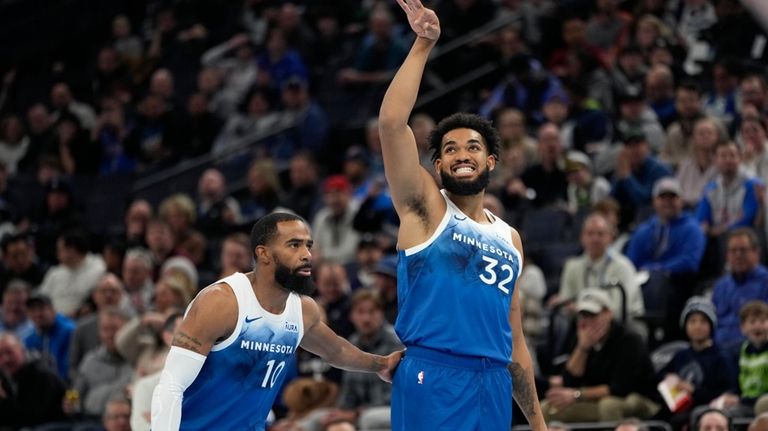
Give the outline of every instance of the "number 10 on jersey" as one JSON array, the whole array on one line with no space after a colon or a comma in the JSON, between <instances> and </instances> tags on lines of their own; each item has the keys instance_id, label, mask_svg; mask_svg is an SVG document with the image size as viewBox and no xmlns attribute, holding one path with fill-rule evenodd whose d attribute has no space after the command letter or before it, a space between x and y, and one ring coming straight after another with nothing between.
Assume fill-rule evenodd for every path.
<instances>
[{"instance_id":1,"label":"number 10 on jersey","mask_svg":"<svg viewBox=\"0 0 768 431\"><path fill-rule=\"evenodd\" d=\"M285 361L281 361L276 367L274 366L276 361L274 359L267 362L267 367L268 367L261 385L262 388L273 388L280 374L285 366Z\"/></svg>"}]
</instances>

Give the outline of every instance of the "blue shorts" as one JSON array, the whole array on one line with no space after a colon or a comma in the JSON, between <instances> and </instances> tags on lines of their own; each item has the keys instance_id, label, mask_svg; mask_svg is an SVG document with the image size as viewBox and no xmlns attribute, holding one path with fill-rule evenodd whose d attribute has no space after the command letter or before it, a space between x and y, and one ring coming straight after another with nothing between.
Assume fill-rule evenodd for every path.
<instances>
[{"instance_id":1,"label":"blue shorts","mask_svg":"<svg viewBox=\"0 0 768 431\"><path fill-rule=\"evenodd\" d=\"M512 422L512 380L506 364L482 358L459 356L410 345L394 376L391 409L392 431L449 430L453 431L488 430L510 430Z\"/></svg>"}]
</instances>

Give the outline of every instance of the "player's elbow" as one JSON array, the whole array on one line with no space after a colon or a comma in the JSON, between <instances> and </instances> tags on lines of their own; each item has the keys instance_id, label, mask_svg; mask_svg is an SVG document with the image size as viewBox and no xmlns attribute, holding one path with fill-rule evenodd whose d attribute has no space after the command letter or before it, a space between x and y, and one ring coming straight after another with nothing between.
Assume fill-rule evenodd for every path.
<instances>
[{"instance_id":1,"label":"player's elbow","mask_svg":"<svg viewBox=\"0 0 768 431\"><path fill-rule=\"evenodd\" d=\"M395 131L401 130L407 126L407 122L408 116L401 113L400 110L392 109L382 106L382 107L379 113L378 121L379 131L382 136Z\"/></svg>"}]
</instances>

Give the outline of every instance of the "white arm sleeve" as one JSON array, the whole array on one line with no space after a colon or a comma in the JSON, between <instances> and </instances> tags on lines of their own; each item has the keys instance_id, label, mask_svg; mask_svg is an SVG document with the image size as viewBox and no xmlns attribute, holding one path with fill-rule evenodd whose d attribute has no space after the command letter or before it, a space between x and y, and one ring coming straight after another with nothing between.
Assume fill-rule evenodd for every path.
<instances>
[{"instance_id":1,"label":"white arm sleeve","mask_svg":"<svg viewBox=\"0 0 768 431\"><path fill-rule=\"evenodd\" d=\"M151 409L151 428L156 431L179 430L181 418L181 408L184 391L191 385L198 375L206 359L206 356L176 346L172 346L167 356L164 368L161 374L159 382L153 393Z\"/></svg>"}]
</instances>

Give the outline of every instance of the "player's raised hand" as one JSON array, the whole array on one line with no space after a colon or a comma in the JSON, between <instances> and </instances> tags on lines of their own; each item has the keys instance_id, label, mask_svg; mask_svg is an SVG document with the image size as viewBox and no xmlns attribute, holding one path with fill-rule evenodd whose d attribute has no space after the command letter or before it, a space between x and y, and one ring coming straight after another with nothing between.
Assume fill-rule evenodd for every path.
<instances>
[{"instance_id":1,"label":"player's raised hand","mask_svg":"<svg viewBox=\"0 0 768 431\"><path fill-rule=\"evenodd\" d=\"M423 6L420 0L397 0L398 3L406 13L410 26L417 36L433 41L435 41L439 38L441 30L439 20L434 11Z\"/></svg>"}]
</instances>

